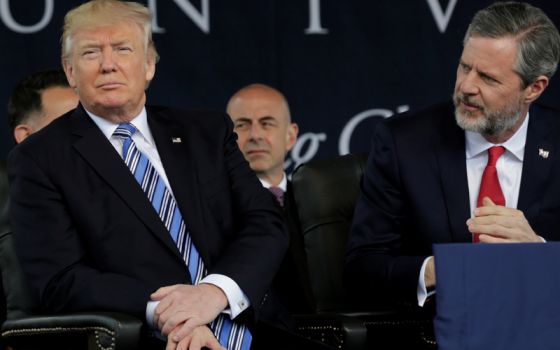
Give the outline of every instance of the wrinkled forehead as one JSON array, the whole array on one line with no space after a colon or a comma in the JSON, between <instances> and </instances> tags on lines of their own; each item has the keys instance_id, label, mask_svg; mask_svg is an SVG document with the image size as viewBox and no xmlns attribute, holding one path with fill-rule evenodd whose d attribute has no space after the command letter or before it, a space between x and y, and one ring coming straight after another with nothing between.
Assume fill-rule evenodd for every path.
<instances>
[{"instance_id":1,"label":"wrinkled forehead","mask_svg":"<svg viewBox=\"0 0 560 350\"><path fill-rule=\"evenodd\" d=\"M478 36L473 36L466 41L462 52L461 59L464 63L471 65L476 65L485 70L509 71L514 69L517 59L517 48L518 44L514 37L493 38Z\"/></svg>"},{"instance_id":2,"label":"wrinkled forehead","mask_svg":"<svg viewBox=\"0 0 560 350\"><path fill-rule=\"evenodd\" d=\"M101 40L117 41L142 42L142 30L133 24L124 23L120 23L115 25L110 25L98 26L83 28L75 32L73 36L74 41L77 43L85 41L97 41Z\"/></svg>"}]
</instances>

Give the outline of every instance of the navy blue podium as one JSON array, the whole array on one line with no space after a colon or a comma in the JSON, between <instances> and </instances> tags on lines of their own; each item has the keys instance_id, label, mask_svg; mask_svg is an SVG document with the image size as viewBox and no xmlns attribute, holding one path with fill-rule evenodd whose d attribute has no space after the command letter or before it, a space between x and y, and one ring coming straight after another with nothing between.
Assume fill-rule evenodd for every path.
<instances>
[{"instance_id":1,"label":"navy blue podium","mask_svg":"<svg viewBox=\"0 0 560 350\"><path fill-rule=\"evenodd\" d=\"M434 245L437 282L436 304L437 310L434 326L439 350L503 349L514 350L560 349L560 243L549 242L530 244L450 244Z\"/></svg>"}]
</instances>

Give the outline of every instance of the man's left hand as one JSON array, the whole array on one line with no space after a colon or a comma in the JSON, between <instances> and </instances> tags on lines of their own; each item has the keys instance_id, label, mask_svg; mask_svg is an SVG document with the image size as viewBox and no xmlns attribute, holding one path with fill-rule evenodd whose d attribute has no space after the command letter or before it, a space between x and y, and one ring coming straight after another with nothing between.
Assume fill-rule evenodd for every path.
<instances>
[{"instance_id":1,"label":"man's left hand","mask_svg":"<svg viewBox=\"0 0 560 350\"><path fill-rule=\"evenodd\" d=\"M470 233L479 234L479 242L485 243L544 242L533 230L526 219L523 212L519 210L496 205L492 202L490 198L486 197L483 200L483 206L476 208L474 212L475 216L466 221Z\"/></svg>"},{"instance_id":2,"label":"man's left hand","mask_svg":"<svg viewBox=\"0 0 560 350\"><path fill-rule=\"evenodd\" d=\"M154 315L154 322L161 331L163 335L167 336L179 325L179 329L175 330L173 336L176 342L191 334L194 329L198 326L206 325L211 322L227 307L228 303L227 297L219 287L211 284L202 284L198 285L174 285L161 288L151 295L152 300L160 301L159 305L156 307Z\"/></svg>"},{"instance_id":3,"label":"man's left hand","mask_svg":"<svg viewBox=\"0 0 560 350\"><path fill-rule=\"evenodd\" d=\"M174 332L171 333L168 339L166 350L199 350L203 349L216 350L228 350L222 347L211 331L207 326L198 326L187 336L177 342L173 340L174 336Z\"/></svg>"}]
</instances>

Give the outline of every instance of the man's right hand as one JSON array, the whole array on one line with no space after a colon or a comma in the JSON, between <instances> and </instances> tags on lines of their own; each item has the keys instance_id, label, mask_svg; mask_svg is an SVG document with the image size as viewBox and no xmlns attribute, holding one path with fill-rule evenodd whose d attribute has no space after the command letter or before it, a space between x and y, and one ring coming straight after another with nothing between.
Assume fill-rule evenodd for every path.
<instances>
[{"instance_id":1,"label":"man's right hand","mask_svg":"<svg viewBox=\"0 0 560 350\"><path fill-rule=\"evenodd\" d=\"M427 290L434 288L436 283L435 265L433 256L430 256L427 261L426 265L424 277L425 285Z\"/></svg>"},{"instance_id":2,"label":"man's right hand","mask_svg":"<svg viewBox=\"0 0 560 350\"><path fill-rule=\"evenodd\" d=\"M194 329L191 333L178 342L173 341L175 331L180 328L181 324L176 330L172 331L168 338L168 341L166 346L166 350L200 350L203 348L207 348L211 350L227 350L223 347L222 347L210 329L206 326L199 326Z\"/></svg>"},{"instance_id":3,"label":"man's right hand","mask_svg":"<svg viewBox=\"0 0 560 350\"><path fill-rule=\"evenodd\" d=\"M220 288L211 284L202 284L198 285L175 285L161 288L151 295L153 301L161 301L155 309L154 318L154 322L161 331L162 334L177 342L188 336L196 327L205 325L213 321L228 304L227 298ZM173 336L169 335L173 331Z\"/></svg>"}]
</instances>

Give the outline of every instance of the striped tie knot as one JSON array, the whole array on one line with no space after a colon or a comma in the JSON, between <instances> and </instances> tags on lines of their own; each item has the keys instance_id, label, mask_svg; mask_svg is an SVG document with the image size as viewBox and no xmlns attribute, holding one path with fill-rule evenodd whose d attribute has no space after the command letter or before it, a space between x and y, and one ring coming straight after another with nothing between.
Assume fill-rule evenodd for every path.
<instances>
[{"instance_id":1,"label":"striped tie knot","mask_svg":"<svg viewBox=\"0 0 560 350\"><path fill-rule=\"evenodd\" d=\"M117 129L114 131L113 136L123 139L127 139L131 138L133 134L137 131L136 127L133 124L129 123L123 123L118 125Z\"/></svg>"}]
</instances>

